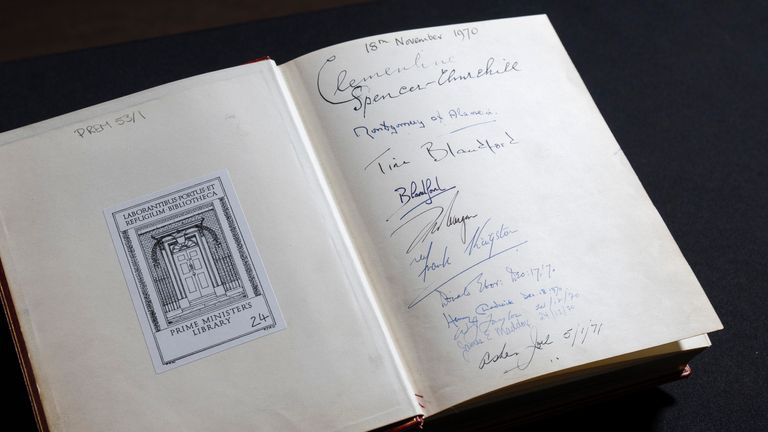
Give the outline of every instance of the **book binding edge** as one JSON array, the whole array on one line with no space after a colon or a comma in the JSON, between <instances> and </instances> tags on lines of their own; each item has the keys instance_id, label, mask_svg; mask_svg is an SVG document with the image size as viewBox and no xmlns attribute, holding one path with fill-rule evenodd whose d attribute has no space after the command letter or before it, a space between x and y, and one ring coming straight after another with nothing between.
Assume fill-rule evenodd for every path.
<instances>
[{"instance_id":1,"label":"book binding edge","mask_svg":"<svg viewBox=\"0 0 768 432\"><path fill-rule=\"evenodd\" d=\"M11 294L10 289L1 260L0 261L0 302L2 304L9 330L15 349L25 384L27 388L27 393L32 406L32 410L37 426L40 431L46 432L50 431L46 418L37 384L18 318Z\"/></svg>"},{"instance_id":2,"label":"book binding edge","mask_svg":"<svg viewBox=\"0 0 768 432\"><path fill-rule=\"evenodd\" d=\"M385 432L406 432L411 431L422 430L424 422L423 415L418 415L409 420L404 420L404 422L392 427L385 429Z\"/></svg>"}]
</instances>

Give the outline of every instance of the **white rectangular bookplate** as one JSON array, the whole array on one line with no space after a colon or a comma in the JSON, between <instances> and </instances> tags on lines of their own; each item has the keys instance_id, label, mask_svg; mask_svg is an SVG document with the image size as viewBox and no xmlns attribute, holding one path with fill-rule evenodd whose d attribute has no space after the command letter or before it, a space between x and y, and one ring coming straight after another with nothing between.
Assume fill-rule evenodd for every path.
<instances>
[{"instance_id":1,"label":"white rectangular bookplate","mask_svg":"<svg viewBox=\"0 0 768 432\"><path fill-rule=\"evenodd\" d=\"M251 340L284 329L285 324L227 172L223 171L135 199L104 211L120 262L155 368L159 373Z\"/></svg>"}]
</instances>

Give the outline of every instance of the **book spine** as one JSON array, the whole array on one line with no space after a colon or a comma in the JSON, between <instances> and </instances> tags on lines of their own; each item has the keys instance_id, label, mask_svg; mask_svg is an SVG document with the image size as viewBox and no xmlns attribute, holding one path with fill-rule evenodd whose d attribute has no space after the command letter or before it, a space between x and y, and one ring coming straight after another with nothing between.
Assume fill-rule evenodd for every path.
<instances>
[{"instance_id":1,"label":"book spine","mask_svg":"<svg viewBox=\"0 0 768 432\"><path fill-rule=\"evenodd\" d=\"M22 334L20 325L11 294L9 286L1 260L0 261L0 298L14 345L32 407L38 430L45 432L50 431L46 418L25 342Z\"/></svg>"}]
</instances>

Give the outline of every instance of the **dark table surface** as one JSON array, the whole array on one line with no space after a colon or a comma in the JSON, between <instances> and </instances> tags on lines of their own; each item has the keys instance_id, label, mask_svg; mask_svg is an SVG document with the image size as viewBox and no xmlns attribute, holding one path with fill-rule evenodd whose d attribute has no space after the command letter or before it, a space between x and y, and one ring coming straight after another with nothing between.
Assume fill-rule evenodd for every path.
<instances>
[{"instance_id":1,"label":"dark table surface","mask_svg":"<svg viewBox=\"0 0 768 432\"><path fill-rule=\"evenodd\" d=\"M235 65L266 55L281 63L313 50L359 37L412 28L541 13L547 14L606 120L723 321L726 329L711 335L713 347L692 362L692 378L542 420L537 426L623 430L768 430L768 355L766 310L768 306L768 2L746 2L644 1L428 1L379 2L107 47L0 64L0 132L172 81ZM2 412L6 420L22 423L18 430L34 429L33 419L7 328L1 325L0 354L5 361Z\"/></svg>"}]
</instances>

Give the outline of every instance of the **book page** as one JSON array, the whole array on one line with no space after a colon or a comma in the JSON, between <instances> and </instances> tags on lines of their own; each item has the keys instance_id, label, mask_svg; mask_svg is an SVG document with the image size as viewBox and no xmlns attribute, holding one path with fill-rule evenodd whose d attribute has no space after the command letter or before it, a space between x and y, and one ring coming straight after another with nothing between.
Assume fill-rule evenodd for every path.
<instances>
[{"instance_id":1,"label":"book page","mask_svg":"<svg viewBox=\"0 0 768 432\"><path fill-rule=\"evenodd\" d=\"M436 413L469 398L540 375L721 329L717 316L599 112L545 15L399 32L357 40L311 53L281 67L357 248L427 413Z\"/></svg>"},{"instance_id":2,"label":"book page","mask_svg":"<svg viewBox=\"0 0 768 432\"><path fill-rule=\"evenodd\" d=\"M260 62L174 83L1 135L0 143L0 252L51 430L220 430L361 430L382 426L420 413L410 389L347 252L336 221L304 149L305 145L273 62Z\"/></svg>"}]
</instances>

